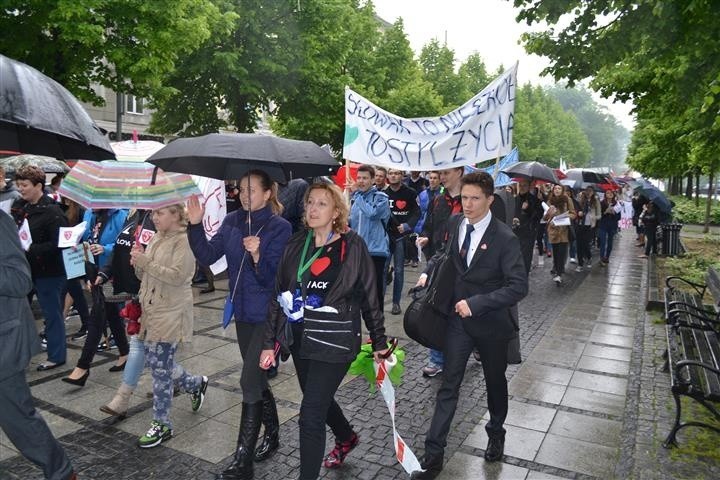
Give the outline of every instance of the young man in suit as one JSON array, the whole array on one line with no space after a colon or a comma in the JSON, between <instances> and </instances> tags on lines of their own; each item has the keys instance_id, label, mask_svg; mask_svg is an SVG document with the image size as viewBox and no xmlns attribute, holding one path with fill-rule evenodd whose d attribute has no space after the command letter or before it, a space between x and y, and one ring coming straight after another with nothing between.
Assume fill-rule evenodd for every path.
<instances>
[{"instance_id":1,"label":"young man in suit","mask_svg":"<svg viewBox=\"0 0 720 480\"><path fill-rule=\"evenodd\" d=\"M489 439L484 458L490 462L501 460L504 449L505 430L503 426L508 410L507 380L505 376L507 365L508 341L516 336L514 307L528 293L528 280L519 240L502 220L494 217L491 212L494 186L492 177L483 171L462 176L461 185L462 214L451 218L448 225L449 239L440 251L450 250L449 260L456 272L453 293L454 310L448 318L443 381L437 395L435 410L425 443L425 454L421 461L422 471L413 472L411 479L434 479L442 470L447 437L455 412L468 358L475 348L478 352L483 366L490 418L486 426Z\"/></svg>"}]
</instances>

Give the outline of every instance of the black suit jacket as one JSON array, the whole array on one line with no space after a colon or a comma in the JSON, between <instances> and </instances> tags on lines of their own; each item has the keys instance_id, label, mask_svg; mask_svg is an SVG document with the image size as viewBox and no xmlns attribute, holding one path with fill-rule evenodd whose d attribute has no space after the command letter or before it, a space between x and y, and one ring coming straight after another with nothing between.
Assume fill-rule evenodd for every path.
<instances>
[{"instance_id":1,"label":"black suit jacket","mask_svg":"<svg viewBox=\"0 0 720 480\"><path fill-rule=\"evenodd\" d=\"M460 223L465 219L461 214L451 218L448 225L449 231L455 233L448 236L451 240L444 246L443 250L450 248L450 258L456 273L453 296L453 304L461 300L466 300L473 316L462 319L466 332L473 337L508 340L516 336L517 314L516 304L528 294L528 279L519 241L510 228L493 216L474 254L469 267L465 265L460 256L458 243Z\"/></svg>"}]
</instances>

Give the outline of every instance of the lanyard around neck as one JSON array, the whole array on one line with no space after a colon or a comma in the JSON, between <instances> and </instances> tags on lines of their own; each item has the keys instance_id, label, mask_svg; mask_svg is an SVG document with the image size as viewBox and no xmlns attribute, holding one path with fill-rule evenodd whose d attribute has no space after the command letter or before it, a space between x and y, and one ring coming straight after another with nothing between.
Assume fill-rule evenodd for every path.
<instances>
[{"instance_id":1,"label":"lanyard around neck","mask_svg":"<svg viewBox=\"0 0 720 480\"><path fill-rule=\"evenodd\" d=\"M320 255L323 251L328 242L332 239L334 233L332 230L329 234L324 244L315 254L311 256L309 260L305 261L307 254L309 250L311 240L313 236L313 231L309 229L306 239L300 261L297 271L297 282L302 284L302 275L309 269L312 264Z\"/></svg>"}]
</instances>

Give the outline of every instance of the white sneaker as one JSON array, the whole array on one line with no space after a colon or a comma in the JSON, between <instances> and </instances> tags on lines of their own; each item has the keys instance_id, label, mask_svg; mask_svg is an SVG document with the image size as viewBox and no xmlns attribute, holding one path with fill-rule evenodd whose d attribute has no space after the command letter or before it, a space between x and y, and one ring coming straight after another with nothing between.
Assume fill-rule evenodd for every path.
<instances>
[{"instance_id":1,"label":"white sneaker","mask_svg":"<svg viewBox=\"0 0 720 480\"><path fill-rule=\"evenodd\" d=\"M558 275L556 275L553 279L554 282L559 285L562 283L562 278Z\"/></svg>"},{"instance_id":2,"label":"white sneaker","mask_svg":"<svg viewBox=\"0 0 720 480\"><path fill-rule=\"evenodd\" d=\"M569 263L577 263L577 259L573 257L570 257L569 261L571 262Z\"/></svg>"},{"instance_id":3,"label":"white sneaker","mask_svg":"<svg viewBox=\"0 0 720 480\"><path fill-rule=\"evenodd\" d=\"M591 270L592 265L589 260L585 265L585 269L589 271L590 270Z\"/></svg>"},{"instance_id":4,"label":"white sneaker","mask_svg":"<svg viewBox=\"0 0 720 480\"><path fill-rule=\"evenodd\" d=\"M544 258L541 254L538 258L538 262L537 265L540 266L544 266Z\"/></svg>"},{"instance_id":5,"label":"white sneaker","mask_svg":"<svg viewBox=\"0 0 720 480\"><path fill-rule=\"evenodd\" d=\"M582 266L579 266L574 270L579 273L583 271L584 270Z\"/></svg>"}]
</instances>

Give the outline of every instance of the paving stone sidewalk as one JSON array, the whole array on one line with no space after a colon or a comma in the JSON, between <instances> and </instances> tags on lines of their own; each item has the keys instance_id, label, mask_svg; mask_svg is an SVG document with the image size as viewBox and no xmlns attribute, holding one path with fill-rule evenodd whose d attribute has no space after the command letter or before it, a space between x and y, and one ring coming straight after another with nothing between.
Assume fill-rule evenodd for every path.
<instances>
[{"instance_id":1,"label":"paving stone sidewalk","mask_svg":"<svg viewBox=\"0 0 720 480\"><path fill-rule=\"evenodd\" d=\"M556 288L549 274L551 258L531 272L531 292L520 306L523 365L508 368L511 396L505 461L493 464L484 462L486 403L480 363L470 360L446 452L447 464L441 479L638 478L720 478L719 466L705 463L679 464L658 444L671 425L667 379L657 368L657 355L663 339L659 326L653 324L644 311L645 266L632 245L632 233L626 232L617 242L610 265L579 273L569 269L565 286ZM219 290L206 296L195 292L195 339L180 352L179 359L190 372L207 375L212 379L204 407L193 414L188 395L176 397L173 405L174 439L153 450L140 450L135 446L137 437L148 428L152 412L149 374L143 375L126 421L109 420L98 408L110 399L122 377L107 371L117 351L98 353L87 385L80 390L58 381L70 371L37 373L35 366L45 357L37 355L27 372L36 405L68 452L81 479L210 479L230 461L239 425L242 397L239 385L241 360L233 331L224 332L218 326L228 282L219 282ZM362 441L340 470L322 472L322 479L399 479L408 477L393 457L390 419L382 399L369 391L365 379L347 377L336 396ZM404 337L401 316L389 315L389 298L386 313L388 334L400 337L407 356L403 385L397 388L397 424L399 432L419 456L429 423L440 378L426 379L419 374L428 357L425 349ZM296 479L299 465L298 416L301 396L291 361L281 365L278 377L271 381L279 406L282 446L274 458L257 466L255 479ZM39 470L19 456L5 436L0 434L0 479L42 479ZM68 367L78 360L81 344L70 342ZM406 290L415 282L418 271L406 269ZM68 333L77 329L76 321L68 326ZM328 433L328 450L333 440Z\"/></svg>"}]
</instances>

